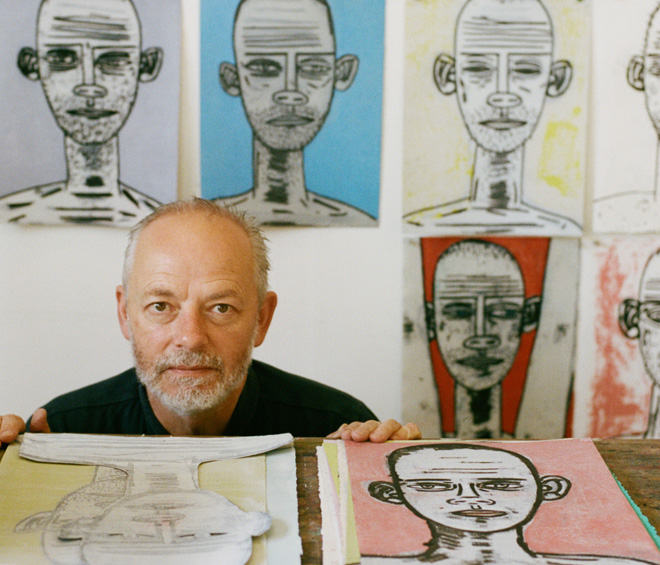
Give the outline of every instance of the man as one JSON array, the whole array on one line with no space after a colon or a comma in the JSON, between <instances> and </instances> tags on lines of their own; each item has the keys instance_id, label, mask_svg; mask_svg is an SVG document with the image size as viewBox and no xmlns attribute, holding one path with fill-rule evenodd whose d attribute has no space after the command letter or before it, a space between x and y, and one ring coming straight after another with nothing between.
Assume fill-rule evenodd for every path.
<instances>
[{"instance_id":1,"label":"man","mask_svg":"<svg viewBox=\"0 0 660 565\"><path fill-rule=\"evenodd\" d=\"M457 95L458 105L469 134L476 144L476 151L469 197L408 214L403 218L408 225L428 229L433 227L433 233L473 235L479 233L509 233L521 235L581 235L581 228L571 220L527 204L523 199L523 176L524 146L535 130L542 112L546 97L558 97L568 89L572 75L572 67L568 61L553 61L553 32L550 17L540 0L468 0L460 13L456 27L455 57L443 53L436 58L433 74L437 87L443 95Z\"/></svg>"},{"instance_id":2,"label":"man","mask_svg":"<svg viewBox=\"0 0 660 565\"><path fill-rule=\"evenodd\" d=\"M245 216L201 199L163 205L131 231L125 258L123 282L116 290L119 322L123 334L132 344L136 369L55 399L32 416L31 431L165 435L257 435L288 432L296 436L326 436L359 441L420 438L420 432L413 423L403 427L392 419L380 424L364 404L344 393L251 359L252 348L263 343L277 303L277 295L268 289L268 260L263 235ZM12 442L26 426L20 418L12 415L3 417L0 423L0 442Z\"/></svg>"},{"instance_id":3,"label":"man","mask_svg":"<svg viewBox=\"0 0 660 565\"><path fill-rule=\"evenodd\" d=\"M476 445L447 443L443 444L424 444L393 450L387 458L392 482L376 481L369 484L370 495L383 502L406 506L411 512L427 521L432 537L426 544L429 549L420 555L404 557L362 557L362 564L440 562L482 564L492 563L567 564L587 563L609 564L646 562L632 558L586 555L535 554L524 541L523 528L532 520L541 503L563 499L572 487L570 481L563 476L540 476L532 462L522 455L501 449Z\"/></svg>"},{"instance_id":4,"label":"man","mask_svg":"<svg viewBox=\"0 0 660 565\"><path fill-rule=\"evenodd\" d=\"M351 86L357 72L359 61L355 55L345 55L336 60L335 40L330 10L325 0L241 0L234 24L234 50L237 64L221 63L219 74L222 87L227 94L241 97L246 116L253 131L254 187L241 195L222 199L227 203L247 210L264 224L338 225L376 225L373 217L345 203L325 197L308 190L305 182L303 151L319 132L328 114L335 89L343 92Z\"/></svg>"},{"instance_id":5,"label":"man","mask_svg":"<svg viewBox=\"0 0 660 565\"><path fill-rule=\"evenodd\" d=\"M492 242L476 240L463 240L452 245L439 257L435 270L433 293L434 303L429 306L429 335L430 341L436 340L445 366L455 383L455 437L476 438L501 437L501 384L513 365L519 347L522 334L534 330L537 326L540 314L541 297L537 296L526 298L522 274L517 261L507 249Z\"/></svg>"},{"instance_id":6,"label":"man","mask_svg":"<svg viewBox=\"0 0 660 565\"><path fill-rule=\"evenodd\" d=\"M125 185L119 179L119 160L118 133L128 118L137 96L138 82L150 82L157 78L164 55L160 48L141 49L141 31L137 14L131 0L43 0L40 7L37 26L37 48L24 47L18 55L18 67L24 76L33 81L40 81L52 113L63 132L68 177L63 181L22 190L0 198L0 221L20 223L73 223L124 226L131 226L152 212L159 202Z\"/></svg>"}]
</instances>

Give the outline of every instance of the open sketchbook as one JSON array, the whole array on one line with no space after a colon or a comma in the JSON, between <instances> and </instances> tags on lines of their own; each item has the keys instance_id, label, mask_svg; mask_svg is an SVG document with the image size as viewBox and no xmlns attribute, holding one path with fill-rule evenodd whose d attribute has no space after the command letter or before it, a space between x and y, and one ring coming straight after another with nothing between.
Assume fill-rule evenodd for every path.
<instances>
[{"instance_id":1,"label":"open sketchbook","mask_svg":"<svg viewBox=\"0 0 660 565\"><path fill-rule=\"evenodd\" d=\"M25 434L19 444L9 446L0 464L0 563L25 564L48 563L68 564L91 563L179 563L272 564L300 562L301 544L298 532L295 456L290 435L224 438L132 437L74 434Z\"/></svg>"},{"instance_id":2,"label":"open sketchbook","mask_svg":"<svg viewBox=\"0 0 660 565\"><path fill-rule=\"evenodd\" d=\"M430 562L477 564L615 564L660 563L660 550L613 477L590 439L566 439L541 441L444 441L390 442L383 444L363 444L326 441L318 450L320 494L322 507L324 564L410 564Z\"/></svg>"}]
</instances>

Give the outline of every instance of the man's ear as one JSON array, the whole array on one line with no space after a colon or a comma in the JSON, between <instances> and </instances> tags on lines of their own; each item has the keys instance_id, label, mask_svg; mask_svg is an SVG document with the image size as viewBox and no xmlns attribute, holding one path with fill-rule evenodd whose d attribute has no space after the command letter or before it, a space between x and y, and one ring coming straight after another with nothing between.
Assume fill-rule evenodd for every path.
<instances>
[{"instance_id":1,"label":"man's ear","mask_svg":"<svg viewBox=\"0 0 660 565\"><path fill-rule=\"evenodd\" d=\"M371 496L382 502L400 505L404 503L393 484L386 481L373 481L368 486L368 491Z\"/></svg>"},{"instance_id":2,"label":"man's ear","mask_svg":"<svg viewBox=\"0 0 660 565\"><path fill-rule=\"evenodd\" d=\"M33 81L39 80L38 57L37 51L35 49L28 47L23 47L19 52L17 59L17 65L23 75Z\"/></svg>"},{"instance_id":3,"label":"man's ear","mask_svg":"<svg viewBox=\"0 0 660 565\"><path fill-rule=\"evenodd\" d=\"M625 336L629 338L634 339L639 337L639 309L640 305L638 301L634 299L629 298L620 303L618 310L618 320L620 328Z\"/></svg>"},{"instance_id":4,"label":"man's ear","mask_svg":"<svg viewBox=\"0 0 660 565\"><path fill-rule=\"evenodd\" d=\"M343 56L336 61L335 70L335 88L340 91L345 91L352 85L358 70L359 64L359 60L357 56L349 54Z\"/></svg>"},{"instance_id":5,"label":"man's ear","mask_svg":"<svg viewBox=\"0 0 660 565\"><path fill-rule=\"evenodd\" d=\"M126 292L122 285L116 287L117 310L118 318L121 330L124 337L128 340L130 340L130 334L128 317L127 310Z\"/></svg>"},{"instance_id":6,"label":"man's ear","mask_svg":"<svg viewBox=\"0 0 660 565\"><path fill-rule=\"evenodd\" d=\"M549 80L546 92L549 97L559 97L567 90L571 82L572 76L572 66L569 61L561 60L553 63L551 67Z\"/></svg>"},{"instance_id":7,"label":"man's ear","mask_svg":"<svg viewBox=\"0 0 660 565\"><path fill-rule=\"evenodd\" d=\"M241 92L239 76L236 66L227 62L222 62L219 68L219 77L221 86L226 93L232 96L240 96Z\"/></svg>"},{"instance_id":8,"label":"man's ear","mask_svg":"<svg viewBox=\"0 0 660 565\"><path fill-rule=\"evenodd\" d=\"M255 336L254 346L257 347L262 344L264 340L273 317L274 312L277 305L277 297L276 292L268 291L265 296L262 304L259 309L259 315L257 325L257 332Z\"/></svg>"},{"instance_id":9,"label":"man's ear","mask_svg":"<svg viewBox=\"0 0 660 565\"><path fill-rule=\"evenodd\" d=\"M523 307L522 324L521 333L527 333L537 328L540 317L541 309L541 296L534 296L526 299Z\"/></svg>"},{"instance_id":10,"label":"man's ear","mask_svg":"<svg viewBox=\"0 0 660 565\"><path fill-rule=\"evenodd\" d=\"M571 487L571 483L566 477L547 475L541 477L542 499L546 501L558 500L565 497L568 493Z\"/></svg>"},{"instance_id":11,"label":"man's ear","mask_svg":"<svg viewBox=\"0 0 660 565\"><path fill-rule=\"evenodd\" d=\"M438 56L435 61L433 71L433 76L438 89L443 94L448 95L455 94L456 88L455 61L453 57L443 53Z\"/></svg>"},{"instance_id":12,"label":"man's ear","mask_svg":"<svg viewBox=\"0 0 660 565\"><path fill-rule=\"evenodd\" d=\"M158 47L153 47L143 51L140 56L140 66L138 76L139 80L145 83L150 82L156 79L161 69L164 57L164 54L162 49Z\"/></svg>"},{"instance_id":13,"label":"man's ear","mask_svg":"<svg viewBox=\"0 0 660 565\"><path fill-rule=\"evenodd\" d=\"M639 55L631 58L627 68L627 79L629 84L635 89L641 91L645 90L644 79L644 57Z\"/></svg>"}]
</instances>

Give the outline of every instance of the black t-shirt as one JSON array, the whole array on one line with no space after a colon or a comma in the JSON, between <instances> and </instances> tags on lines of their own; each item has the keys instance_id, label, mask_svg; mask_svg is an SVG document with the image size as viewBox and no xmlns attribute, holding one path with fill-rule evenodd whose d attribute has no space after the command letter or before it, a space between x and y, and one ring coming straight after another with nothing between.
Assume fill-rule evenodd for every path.
<instances>
[{"instance_id":1,"label":"black t-shirt","mask_svg":"<svg viewBox=\"0 0 660 565\"><path fill-rule=\"evenodd\" d=\"M248 373L246 384L225 432L228 436L263 435L289 432L296 437L322 437L334 431L343 423L377 418L362 402L341 391L302 377L290 374L258 361L253 361ZM138 381L134 368L114 377L57 397L44 406L48 414L48 422L52 432L120 434L169 435L157 419L149 403L145 387Z\"/></svg>"}]
</instances>

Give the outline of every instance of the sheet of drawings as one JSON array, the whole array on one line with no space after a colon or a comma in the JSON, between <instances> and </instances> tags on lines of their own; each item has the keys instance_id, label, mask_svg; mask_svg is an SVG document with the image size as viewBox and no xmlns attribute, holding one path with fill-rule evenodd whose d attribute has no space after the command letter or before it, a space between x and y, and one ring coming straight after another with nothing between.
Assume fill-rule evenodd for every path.
<instances>
[{"instance_id":1,"label":"sheet of drawings","mask_svg":"<svg viewBox=\"0 0 660 565\"><path fill-rule=\"evenodd\" d=\"M404 338L403 418L419 423L426 437L494 438L501 437L534 438L555 438L570 435L570 407L573 376L579 265L579 240L572 238L438 238L407 239L404 247L405 285L403 332Z\"/></svg>"},{"instance_id":2,"label":"sheet of drawings","mask_svg":"<svg viewBox=\"0 0 660 565\"><path fill-rule=\"evenodd\" d=\"M4 44L0 52L0 99L7 110L0 114L0 156L0 222L55 224L75 224L129 227L150 213L160 203L175 200L177 188L180 36L181 8L179 0L3 0L0 24Z\"/></svg>"},{"instance_id":3,"label":"sheet of drawings","mask_svg":"<svg viewBox=\"0 0 660 565\"><path fill-rule=\"evenodd\" d=\"M408 0L406 4L403 197L403 230L420 235L459 235L492 234L557 236L579 236L582 231L585 176L586 124L589 66L588 3L575 0Z\"/></svg>"},{"instance_id":4,"label":"sheet of drawings","mask_svg":"<svg viewBox=\"0 0 660 565\"><path fill-rule=\"evenodd\" d=\"M656 232L660 229L659 172L660 93L657 68L659 56L660 17L658 0L606 0L593 2L593 61L592 110L591 119L593 154L598 157L593 160L593 230L598 233L627 233Z\"/></svg>"},{"instance_id":5,"label":"sheet of drawings","mask_svg":"<svg viewBox=\"0 0 660 565\"><path fill-rule=\"evenodd\" d=\"M7 452L0 468L4 480L16 486L2 501L0 554L14 563L206 563L211 562L238 563L299 562L300 541L297 535L297 502L295 482L295 457L291 448L266 456L258 455L289 445L293 440L289 434L248 438L168 438L93 436L66 434L44 435L27 434L23 439L19 458L16 450Z\"/></svg>"},{"instance_id":6,"label":"sheet of drawings","mask_svg":"<svg viewBox=\"0 0 660 565\"><path fill-rule=\"evenodd\" d=\"M344 443L362 565L429 562L482 563L574 564L586 562L595 564L660 563L660 552L632 507L625 498L591 440L553 440L537 442L396 442L385 444L359 445Z\"/></svg>"},{"instance_id":7,"label":"sheet of drawings","mask_svg":"<svg viewBox=\"0 0 660 565\"><path fill-rule=\"evenodd\" d=\"M659 438L660 434L658 415L660 408L660 298L660 242L653 236L606 236L586 240L583 247L580 291L579 344L577 352L577 371L580 378L576 380L575 399L575 435L597 437L628 436Z\"/></svg>"},{"instance_id":8,"label":"sheet of drawings","mask_svg":"<svg viewBox=\"0 0 660 565\"><path fill-rule=\"evenodd\" d=\"M201 195L246 209L263 223L277 225L320 225L377 226L379 200L384 38L384 0L201 0Z\"/></svg>"}]
</instances>

